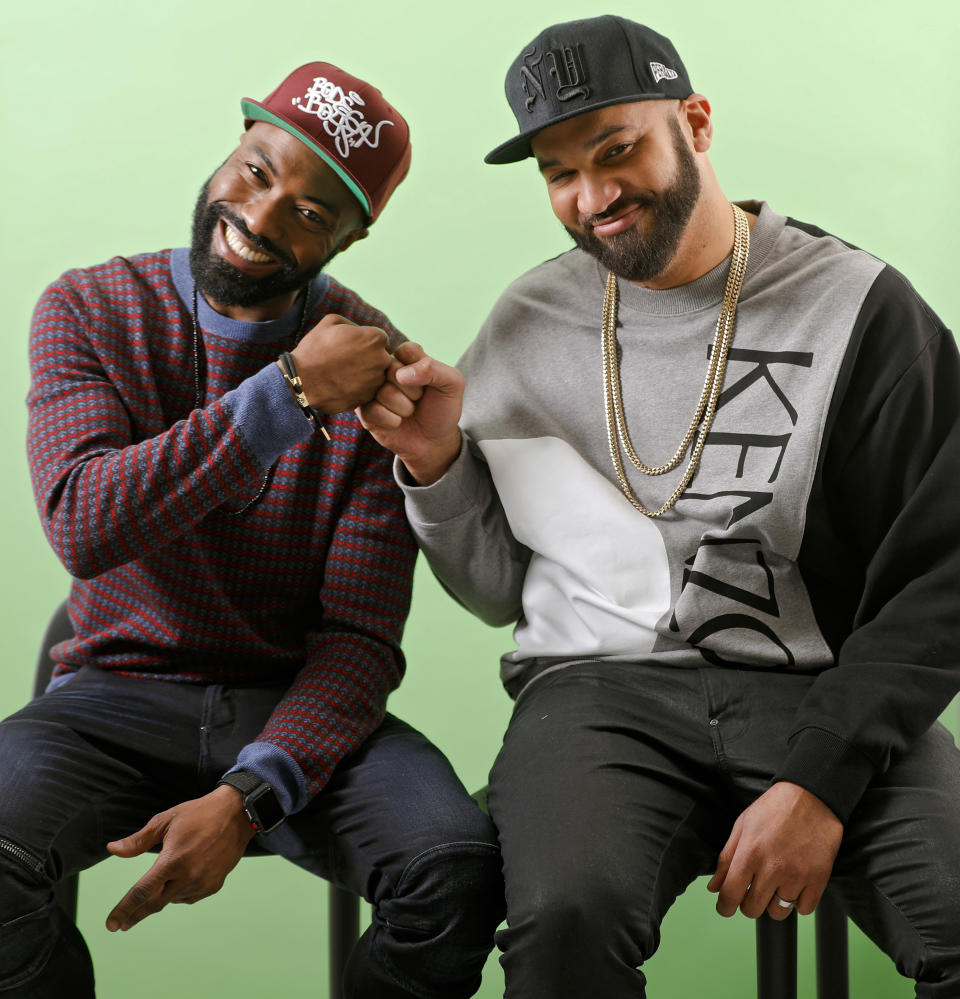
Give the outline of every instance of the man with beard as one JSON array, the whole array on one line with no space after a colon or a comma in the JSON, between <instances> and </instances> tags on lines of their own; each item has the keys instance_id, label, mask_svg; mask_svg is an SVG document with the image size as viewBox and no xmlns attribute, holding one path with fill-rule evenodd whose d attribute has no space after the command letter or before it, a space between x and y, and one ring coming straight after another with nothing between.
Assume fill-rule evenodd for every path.
<instances>
[{"instance_id":1,"label":"man with beard","mask_svg":"<svg viewBox=\"0 0 960 999\"><path fill-rule=\"evenodd\" d=\"M217 891L255 834L265 848L365 896L373 905L373 920L347 968L346 994L358 997L464 997L474 994L502 907L500 864L493 831L440 752L410 726L385 713L385 700L404 672L399 641L408 609L415 550L386 452L362 430L351 410L381 387L402 338L385 317L321 270L333 256L366 234L410 165L408 125L376 88L327 63L311 63L291 73L265 101L243 100L246 130L238 147L206 183L196 206L192 248L136 256L65 274L42 295L32 327L29 454L37 501L48 538L74 579L69 604L75 637L56 646L49 691L0 725L0 995L44 999L94 995L93 967L82 937L52 899L52 885L110 855L128 858L158 847L158 859L106 917L109 930L127 930L169 903L191 903Z\"/></svg>"},{"instance_id":2,"label":"man with beard","mask_svg":"<svg viewBox=\"0 0 960 999\"><path fill-rule=\"evenodd\" d=\"M516 649L502 658L502 678L517 704L490 777L489 802L504 857L508 927L497 936L511 999L643 995L642 965L656 949L665 911L695 877L709 872L721 915L812 913L829 881L849 913L928 997L960 996L960 755L937 719L958 689L960 519L954 488L960 459L960 365L953 338L902 276L876 259L759 202L729 203L707 159L713 136L709 102L694 91L672 43L644 26L609 16L552 26L527 45L508 71L505 91L521 130L486 157L495 164L535 157L555 213L579 247L530 271L507 289L456 372L407 343L397 353L406 364L361 412L365 425L396 454L411 523L439 579L468 608L492 624L515 623Z\"/></svg>"}]
</instances>

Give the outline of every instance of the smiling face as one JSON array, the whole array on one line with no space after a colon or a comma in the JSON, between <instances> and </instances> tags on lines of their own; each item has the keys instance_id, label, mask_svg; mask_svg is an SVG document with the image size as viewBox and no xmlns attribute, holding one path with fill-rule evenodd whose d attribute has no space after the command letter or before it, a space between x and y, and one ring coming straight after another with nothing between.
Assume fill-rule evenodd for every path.
<instances>
[{"instance_id":1,"label":"smiling face","mask_svg":"<svg viewBox=\"0 0 960 999\"><path fill-rule=\"evenodd\" d=\"M244 135L237 149L204 185L195 207L190 262L196 286L215 310L239 320L258 321L278 317L292 304L300 290L339 252L367 233L361 206L333 170L296 137L271 124L256 122Z\"/></svg>"},{"instance_id":2,"label":"smiling face","mask_svg":"<svg viewBox=\"0 0 960 999\"><path fill-rule=\"evenodd\" d=\"M553 211L575 242L621 278L639 283L670 283L669 275L701 196L701 177L695 155L682 128L675 101L645 101L602 108L548 128L535 137L530 144L547 185Z\"/></svg>"}]
</instances>

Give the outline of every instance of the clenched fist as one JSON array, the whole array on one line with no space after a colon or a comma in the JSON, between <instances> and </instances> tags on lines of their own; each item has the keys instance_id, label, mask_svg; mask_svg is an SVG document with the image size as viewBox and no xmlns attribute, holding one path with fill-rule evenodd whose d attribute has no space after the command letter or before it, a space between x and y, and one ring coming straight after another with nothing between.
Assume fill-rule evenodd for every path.
<instances>
[{"instance_id":1,"label":"clenched fist","mask_svg":"<svg viewBox=\"0 0 960 999\"><path fill-rule=\"evenodd\" d=\"M383 383L392 358L386 347L387 339L385 332L377 327L359 326L336 314L329 314L305 335L291 353L303 386L303 391L311 407L328 415L350 410L372 399Z\"/></svg>"},{"instance_id":2,"label":"clenched fist","mask_svg":"<svg viewBox=\"0 0 960 999\"><path fill-rule=\"evenodd\" d=\"M420 345L408 341L399 346L386 380L372 401L358 408L357 413L361 423L379 443L399 457L415 481L422 485L434 484L446 471L460 452L461 436L458 424L464 391L464 378L458 370L428 356Z\"/></svg>"}]
</instances>

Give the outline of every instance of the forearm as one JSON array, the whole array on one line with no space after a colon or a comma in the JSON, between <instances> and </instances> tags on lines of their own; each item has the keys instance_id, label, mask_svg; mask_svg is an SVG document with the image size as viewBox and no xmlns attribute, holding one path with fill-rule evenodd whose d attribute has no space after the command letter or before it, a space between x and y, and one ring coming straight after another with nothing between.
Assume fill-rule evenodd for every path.
<instances>
[{"instance_id":1,"label":"forearm","mask_svg":"<svg viewBox=\"0 0 960 999\"><path fill-rule=\"evenodd\" d=\"M406 497L407 515L421 548L437 578L460 603L486 623L497 626L515 623L522 614L522 589L531 553L514 539L485 463L474 452L465 436L459 455L440 481L425 489L410 482L401 468L394 469Z\"/></svg>"},{"instance_id":2,"label":"forearm","mask_svg":"<svg viewBox=\"0 0 960 999\"><path fill-rule=\"evenodd\" d=\"M799 708L790 738L790 752L776 779L790 780L815 794L845 821L872 778L887 769L893 756L903 752L936 721L960 688L960 675L956 639L948 643L944 637L956 630L956 582L960 568L954 559L953 580L938 589L931 575L912 597L898 599L873 621L857 629L842 649L837 665L818 676Z\"/></svg>"},{"instance_id":3,"label":"forearm","mask_svg":"<svg viewBox=\"0 0 960 999\"><path fill-rule=\"evenodd\" d=\"M130 421L114 388L104 381L63 383L56 389L49 388L42 376L34 381L29 402L28 452L37 505L48 539L71 575L87 579L156 550L184 533L223 503L238 502L255 492L267 467L283 452L311 436L312 428L298 411L278 372L265 369L205 408L195 410L173 426L145 440L134 442Z\"/></svg>"},{"instance_id":4,"label":"forearm","mask_svg":"<svg viewBox=\"0 0 960 999\"><path fill-rule=\"evenodd\" d=\"M960 359L952 336L896 274L888 273L867 298L852 360L841 375L836 406L828 424L829 437L807 516L808 535L818 537L801 556L811 576L811 595L836 649L836 666L821 673L800 706L790 738L790 754L779 776L808 788L845 820L869 781L934 723L960 687L960 630L956 608L960 597L960 510L955 497L956 470L960 465Z\"/></svg>"},{"instance_id":5,"label":"forearm","mask_svg":"<svg viewBox=\"0 0 960 999\"><path fill-rule=\"evenodd\" d=\"M237 764L273 784L286 811L298 811L323 787L337 763L355 750L383 719L388 694L398 686L405 668L400 642L410 603L413 569L417 552L403 512L402 497L389 473L390 457L371 439L363 435L353 470L350 493L340 510L328 553L317 603L323 612L316 629L304 635L303 666L264 728L241 753Z\"/></svg>"},{"instance_id":6,"label":"forearm","mask_svg":"<svg viewBox=\"0 0 960 999\"><path fill-rule=\"evenodd\" d=\"M456 460L463 446L463 439L459 428L445 440L432 444L432 446L417 453L405 454L399 458L407 474L406 481L425 487L435 484L444 476Z\"/></svg>"},{"instance_id":7,"label":"forearm","mask_svg":"<svg viewBox=\"0 0 960 999\"><path fill-rule=\"evenodd\" d=\"M262 732L239 753L236 767L253 773L270 783L287 815L300 810L324 787L338 763L358 749L383 720L388 694L398 686L405 667L399 649L386 649L375 641L358 635L330 636L315 647L316 664L305 667L277 706Z\"/></svg>"}]
</instances>

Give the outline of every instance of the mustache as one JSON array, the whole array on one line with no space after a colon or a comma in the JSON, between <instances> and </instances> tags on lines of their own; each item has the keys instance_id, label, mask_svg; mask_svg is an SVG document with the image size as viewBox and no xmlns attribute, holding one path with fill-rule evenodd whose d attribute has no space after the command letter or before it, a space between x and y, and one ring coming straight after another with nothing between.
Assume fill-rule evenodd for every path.
<instances>
[{"instance_id":1,"label":"mustache","mask_svg":"<svg viewBox=\"0 0 960 999\"><path fill-rule=\"evenodd\" d=\"M215 219L223 219L239 232L248 240L258 248L278 259L287 269L295 269L297 263L291 257L273 243L269 238L252 233L246 225L243 220L218 203L214 202L209 205L208 210Z\"/></svg>"},{"instance_id":2,"label":"mustache","mask_svg":"<svg viewBox=\"0 0 960 999\"><path fill-rule=\"evenodd\" d=\"M622 197L618 199L600 213L588 215L578 215L578 223L585 228L592 228L595 224L602 223L622 213L626 210L635 206L642 207L651 207L656 205L656 199L648 195L640 195L631 197Z\"/></svg>"}]
</instances>

